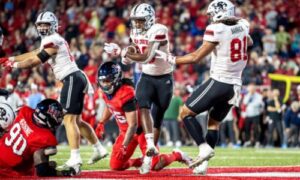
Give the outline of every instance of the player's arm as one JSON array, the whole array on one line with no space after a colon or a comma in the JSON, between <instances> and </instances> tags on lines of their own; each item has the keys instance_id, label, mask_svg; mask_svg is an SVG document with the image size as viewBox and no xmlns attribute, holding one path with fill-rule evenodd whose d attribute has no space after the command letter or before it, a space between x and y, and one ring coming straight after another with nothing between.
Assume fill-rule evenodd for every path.
<instances>
[{"instance_id":1,"label":"player's arm","mask_svg":"<svg viewBox=\"0 0 300 180\"><path fill-rule=\"evenodd\" d=\"M112 114L107 107L105 107L103 112L102 115L101 120L100 118L99 123L103 123L104 124L109 120L112 115Z\"/></svg>"},{"instance_id":2,"label":"player's arm","mask_svg":"<svg viewBox=\"0 0 300 180\"><path fill-rule=\"evenodd\" d=\"M109 120L112 115L112 114L107 107L105 107L103 112L102 115L101 119L100 119L98 124L95 130L95 132L98 138L102 139L103 137L103 135L105 130L104 126L107 121Z\"/></svg>"},{"instance_id":3,"label":"player's arm","mask_svg":"<svg viewBox=\"0 0 300 180\"><path fill-rule=\"evenodd\" d=\"M252 46L253 44L253 40L249 34L247 37L247 46Z\"/></svg>"},{"instance_id":4,"label":"player's arm","mask_svg":"<svg viewBox=\"0 0 300 180\"><path fill-rule=\"evenodd\" d=\"M189 54L182 56L177 56L175 60L175 63L178 64L186 64L197 63L213 51L218 44L219 43L214 42L204 41L200 48L199 48L195 51Z\"/></svg>"},{"instance_id":5,"label":"player's arm","mask_svg":"<svg viewBox=\"0 0 300 180\"><path fill-rule=\"evenodd\" d=\"M150 42L147 48L146 47L142 53L132 53L128 51L127 52L124 57L128 58L133 61L137 62L146 63L152 60L154 57L156 53L155 54L155 50L158 50L160 46L160 45L164 45L167 41L161 42L153 41L155 42Z\"/></svg>"},{"instance_id":6,"label":"player's arm","mask_svg":"<svg viewBox=\"0 0 300 180\"><path fill-rule=\"evenodd\" d=\"M20 55L9 57L9 59L15 61L15 62L19 62L31 57L36 55L38 54L40 50L38 49L36 49L30 52L25 53Z\"/></svg>"},{"instance_id":7,"label":"player's arm","mask_svg":"<svg viewBox=\"0 0 300 180\"><path fill-rule=\"evenodd\" d=\"M49 148L41 149L40 149L34 152L33 156L34 162L34 164L36 171L37 176L43 177L52 176L71 176L76 175L76 172L74 168L72 168L65 170L61 170L63 171L56 170L56 162L52 161L49 162L49 156L55 155L57 152L57 151L56 147L47 147Z\"/></svg>"},{"instance_id":8,"label":"player's arm","mask_svg":"<svg viewBox=\"0 0 300 180\"><path fill-rule=\"evenodd\" d=\"M123 109L125 112L125 116L128 124L128 128L126 132L124 140L122 145L126 147L127 147L129 143L133 137L137 129L137 113L136 100L134 99L130 99L132 100L127 101L123 107Z\"/></svg>"},{"instance_id":9,"label":"player's arm","mask_svg":"<svg viewBox=\"0 0 300 180\"><path fill-rule=\"evenodd\" d=\"M47 48L43 49L39 52L36 54L32 54L32 56L25 57L23 61L17 62L13 61L13 67L16 68L29 68L34 67L40 64L45 62L57 53L57 48Z\"/></svg>"}]
</instances>

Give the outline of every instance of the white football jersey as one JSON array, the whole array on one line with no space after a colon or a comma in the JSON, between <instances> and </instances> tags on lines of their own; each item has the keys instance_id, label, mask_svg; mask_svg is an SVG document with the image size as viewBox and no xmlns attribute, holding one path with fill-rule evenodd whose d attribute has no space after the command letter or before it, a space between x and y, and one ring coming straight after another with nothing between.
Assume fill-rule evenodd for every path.
<instances>
[{"instance_id":1,"label":"white football jersey","mask_svg":"<svg viewBox=\"0 0 300 180\"><path fill-rule=\"evenodd\" d=\"M222 23L212 24L207 27L204 36L204 41L214 42L218 42L218 44L212 53L210 73L210 77L218 81L230 84L242 85L241 74L247 63L247 38L249 35L249 23L243 19L239 20L237 24L232 26L226 25Z\"/></svg>"},{"instance_id":2,"label":"white football jersey","mask_svg":"<svg viewBox=\"0 0 300 180\"><path fill-rule=\"evenodd\" d=\"M143 52L148 46L150 42L158 42L167 41L167 44L159 47L159 50L169 53L169 46L168 31L167 27L161 24L155 24L144 34L138 34L138 35L131 32L130 37L133 42L139 49L139 51L143 53ZM149 75L153 75L155 76L167 74L171 73L174 69L172 65L171 65L167 62L159 59L155 59L155 56L153 59L148 62L142 64L142 72Z\"/></svg>"},{"instance_id":3,"label":"white football jersey","mask_svg":"<svg viewBox=\"0 0 300 180\"><path fill-rule=\"evenodd\" d=\"M67 76L72 73L79 70L75 61L74 57L71 55L68 43L67 43L63 37L61 37L58 33L54 33L50 35L43 38L41 42L40 50L52 47L54 47L58 49L58 51L55 57L50 59L47 61L51 66L53 70L55 76L58 80L62 80Z\"/></svg>"}]
</instances>

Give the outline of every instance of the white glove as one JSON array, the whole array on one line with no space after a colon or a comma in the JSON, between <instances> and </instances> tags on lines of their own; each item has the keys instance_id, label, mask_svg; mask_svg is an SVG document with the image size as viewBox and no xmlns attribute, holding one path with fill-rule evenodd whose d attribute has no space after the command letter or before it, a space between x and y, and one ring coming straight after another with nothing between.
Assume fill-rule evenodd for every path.
<instances>
[{"instance_id":1,"label":"white glove","mask_svg":"<svg viewBox=\"0 0 300 180\"><path fill-rule=\"evenodd\" d=\"M104 46L104 50L105 52L114 56L119 56L121 52L121 48L119 47L120 46L114 43L105 43Z\"/></svg>"},{"instance_id":2,"label":"white glove","mask_svg":"<svg viewBox=\"0 0 300 180\"><path fill-rule=\"evenodd\" d=\"M126 57L126 54L128 50L128 47L126 47L122 49L121 52L121 63L125 65L128 65L133 63L131 60Z\"/></svg>"},{"instance_id":3,"label":"white glove","mask_svg":"<svg viewBox=\"0 0 300 180\"><path fill-rule=\"evenodd\" d=\"M125 65L128 65L133 63L134 62L130 60L130 59L122 57L121 59L121 63Z\"/></svg>"},{"instance_id":4,"label":"white glove","mask_svg":"<svg viewBox=\"0 0 300 180\"><path fill-rule=\"evenodd\" d=\"M122 49L121 52L121 58L125 58L126 56L127 50L128 52L128 47L126 47Z\"/></svg>"},{"instance_id":5,"label":"white glove","mask_svg":"<svg viewBox=\"0 0 300 180\"><path fill-rule=\"evenodd\" d=\"M170 53L166 53L160 50L155 50L156 54L155 58L157 59L161 59L167 62L172 65L176 65L176 56L174 56Z\"/></svg>"}]
</instances>

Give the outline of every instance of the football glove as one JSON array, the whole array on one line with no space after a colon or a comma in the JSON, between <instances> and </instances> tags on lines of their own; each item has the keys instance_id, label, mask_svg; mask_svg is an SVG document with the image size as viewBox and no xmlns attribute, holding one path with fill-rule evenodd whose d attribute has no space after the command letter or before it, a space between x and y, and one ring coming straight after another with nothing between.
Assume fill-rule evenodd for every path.
<instances>
[{"instance_id":1,"label":"football glove","mask_svg":"<svg viewBox=\"0 0 300 180\"><path fill-rule=\"evenodd\" d=\"M105 130L104 128L104 124L100 122L100 124L99 122L95 131L96 134L99 139L103 139L103 135Z\"/></svg>"},{"instance_id":2,"label":"football glove","mask_svg":"<svg viewBox=\"0 0 300 180\"><path fill-rule=\"evenodd\" d=\"M175 65L176 63L176 56L171 55L173 54L162 52L164 51L159 50L155 50L156 54L155 58L157 59L161 59L167 62L172 65Z\"/></svg>"},{"instance_id":3,"label":"football glove","mask_svg":"<svg viewBox=\"0 0 300 180\"><path fill-rule=\"evenodd\" d=\"M120 46L114 43L106 43L105 42L104 47L105 52L114 56L116 56L120 55L121 51L121 48L119 47Z\"/></svg>"}]
</instances>

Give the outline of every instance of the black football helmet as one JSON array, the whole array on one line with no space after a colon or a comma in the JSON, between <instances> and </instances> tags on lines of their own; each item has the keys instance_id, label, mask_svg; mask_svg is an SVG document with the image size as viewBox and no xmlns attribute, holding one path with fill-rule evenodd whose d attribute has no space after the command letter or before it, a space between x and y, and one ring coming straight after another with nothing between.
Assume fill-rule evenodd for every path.
<instances>
[{"instance_id":1,"label":"black football helmet","mask_svg":"<svg viewBox=\"0 0 300 180\"><path fill-rule=\"evenodd\" d=\"M37 124L42 126L53 130L55 129L62 123L63 119L63 108L61 104L57 101L53 99L46 99L38 103L38 104L33 115L33 118L34 120Z\"/></svg>"},{"instance_id":2,"label":"black football helmet","mask_svg":"<svg viewBox=\"0 0 300 180\"><path fill-rule=\"evenodd\" d=\"M121 82L122 74L121 67L116 63L109 61L111 62L106 62L102 64L98 70L98 75L97 82L98 80L98 85L106 94L110 95L114 93L114 92L120 84Z\"/></svg>"}]
</instances>

